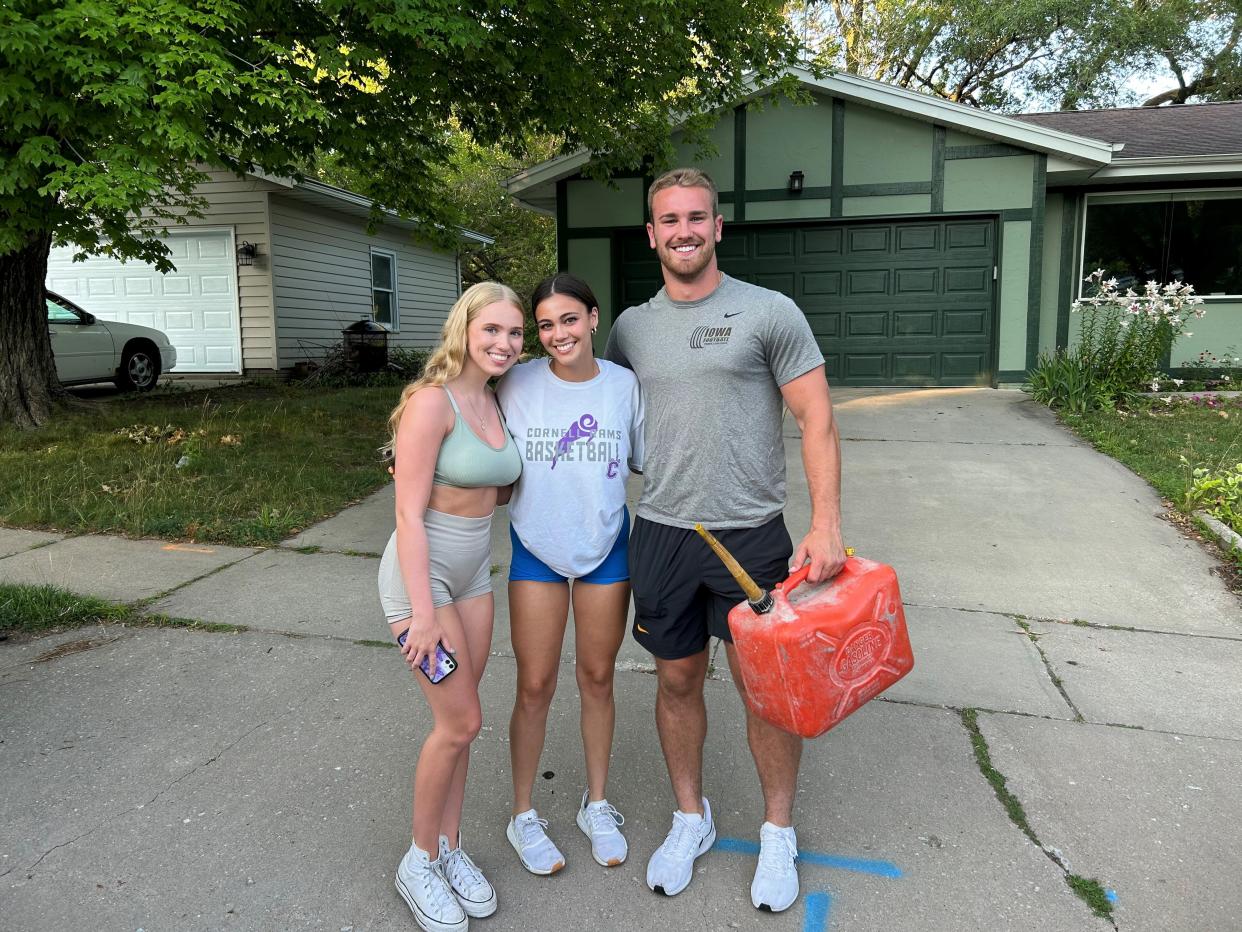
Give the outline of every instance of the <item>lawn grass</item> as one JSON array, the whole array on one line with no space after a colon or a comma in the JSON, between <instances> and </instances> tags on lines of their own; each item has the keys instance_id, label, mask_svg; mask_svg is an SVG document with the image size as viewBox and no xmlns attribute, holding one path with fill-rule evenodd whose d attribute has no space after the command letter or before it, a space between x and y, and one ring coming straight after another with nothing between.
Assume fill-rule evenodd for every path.
<instances>
[{"instance_id":1,"label":"lawn grass","mask_svg":"<svg viewBox=\"0 0 1242 932\"><path fill-rule=\"evenodd\" d=\"M1191 484L1193 467L1204 466L1215 469L1242 461L1242 398L1220 399L1218 407L1210 407L1203 402L1185 401L1168 404L1160 400L1139 402L1125 411L1098 411L1083 417L1061 417L1064 423L1102 452L1120 461L1151 484L1163 497L1178 508L1184 508L1185 496Z\"/></svg>"},{"instance_id":2,"label":"lawn grass","mask_svg":"<svg viewBox=\"0 0 1242 932\"><path fill-rule=\"evenodd\" d=\"M270 545L337 511L389 481L375 451L386 438L386 417L399 396L400 387L308 389L273 384L240 386L203 391L125 397L60 412L46 428L27 432L0 425L0 525L244 545Z\"/></svg>"},{"instance_id":3,"label":"lawn grass","mask_svg":"<svg viewBox=\"0 0 1242 932\"><path fill-rule=\"evenodd\" d=\"M91 597L77 596L56 587L19 585L0 583L0 632L38 632L60 627L71 627L110 621L114 622L128 620L133 614L133 610L126 606Z\"/></svg>"}]
</instances>

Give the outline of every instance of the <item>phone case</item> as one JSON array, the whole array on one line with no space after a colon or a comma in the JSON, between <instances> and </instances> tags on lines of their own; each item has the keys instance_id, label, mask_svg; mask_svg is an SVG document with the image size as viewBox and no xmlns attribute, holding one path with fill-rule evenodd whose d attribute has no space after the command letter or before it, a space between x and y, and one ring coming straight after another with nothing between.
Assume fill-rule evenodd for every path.
<instances>
[{"instance_id":1,"label":"phone case","mask_svg":"<svg viewBox=\"0 0 1242 932\"><path fill-rule=\"evenodd\" d=\"M430 683L434 685L439 683L457 668L457 664L454 658L444 650L441 645L437 644L433 654L426 657L419 663L419 668L428 679ZM407 630L398 637L398 646L404 646L408 632Z\"/></svg>"}]
</instances>

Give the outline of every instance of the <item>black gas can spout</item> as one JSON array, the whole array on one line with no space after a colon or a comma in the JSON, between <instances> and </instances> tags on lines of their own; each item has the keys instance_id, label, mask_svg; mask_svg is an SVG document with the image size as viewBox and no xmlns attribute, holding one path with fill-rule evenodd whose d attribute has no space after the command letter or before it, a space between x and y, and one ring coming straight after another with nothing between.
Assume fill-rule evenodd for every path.
<instances>
[{"instance_id":1,"label":"black gas can spout","mask_svg":"<svg viewBox=\"0 0 1242 932\"><path fill-rule=\"evenodd\" d=\"M760 588L723 545L708 531L700 524L696 523L694 528L723 563L739 584L746 596L750 608L757 614L768 614L775 606L770 594Z\"/></svg>"}]
</instances>

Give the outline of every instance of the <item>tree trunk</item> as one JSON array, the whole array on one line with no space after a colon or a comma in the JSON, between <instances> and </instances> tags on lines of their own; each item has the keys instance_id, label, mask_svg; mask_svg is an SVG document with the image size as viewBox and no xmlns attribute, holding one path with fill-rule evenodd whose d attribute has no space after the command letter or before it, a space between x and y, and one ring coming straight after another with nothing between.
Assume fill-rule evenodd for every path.
<instances>
[{"instance_id":1,"label":"tree trunk","mask_svg":"<svg viewBox=\"0 0 1242 932\"><path fill-rule=\"evenodd\" d=\"M65 394L57 378L48 327L44 291L51 240L50 234L39 234L19 250L0 257L0 424L10 424L26 429L38 427L50 418L54 405Z\"/></svg>"}]
</instances>

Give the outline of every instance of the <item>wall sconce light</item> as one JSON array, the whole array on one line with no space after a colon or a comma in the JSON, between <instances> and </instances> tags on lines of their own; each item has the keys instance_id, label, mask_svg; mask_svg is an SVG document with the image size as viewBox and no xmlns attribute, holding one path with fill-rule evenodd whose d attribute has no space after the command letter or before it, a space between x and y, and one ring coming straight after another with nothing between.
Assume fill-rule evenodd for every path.
<instances>
[{"instance_id":1,"label":"wall sconce light","mask_svg":"<svg viewBox=\"0 0 1242 932\"><path fill-rule=\"evenodd\" d=\"M256 246L247 241L242 241L236 248L236 259L238 267L247 266L252 266L258 251Z\"/></svg>"},{"instance_id":2,"label":"wall sconce light","mask_svg":"<svg viewBox=\"0 0 1242 932\"><path fill-rule=\"evenodd\" d=\"M789 194L794 195L802 194L803 186L804 173L800 170L794 170L789 174L787 189Z\"/></svg>"}]
</instances>

